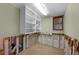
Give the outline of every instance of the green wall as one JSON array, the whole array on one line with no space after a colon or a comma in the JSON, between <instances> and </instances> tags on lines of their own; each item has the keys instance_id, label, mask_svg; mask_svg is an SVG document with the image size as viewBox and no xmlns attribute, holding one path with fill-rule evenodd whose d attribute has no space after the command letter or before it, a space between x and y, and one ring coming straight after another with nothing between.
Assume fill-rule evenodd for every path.
<instances>
[{"instance_id":1,"label":"green wall","mask_svg":"<svg viewBox=\"0 0 79 59\"><path fill-rule=\"evenodd\" d=\"M52 29L52 21L50 17L44 17L46 18L42 18L41 23L41 32L49 33L53 31L51 31Z\"/></svg>"},{"instance_id":2,"label":"green wall","mask_svg":"<svg viewBox=\"0 0 79 59\"><path fill-rule=\"evenodd\" d=\"M79 39L79 4L69 4L66 10L64 18L64 33L72 37L72 38Z\"/></svg>"},{"instance_id":3,"label":"green wall","mask_svg":"<svg viewBox=\"0 0 79 59\"><path fill-rule=\"evenodd\" d=\"M19 31L20 27L19 29L20 25L20 19L19 21L20 15L19 17L20 12L19 9L9 4L0 4L0 36L14 36L19 34Z\"/></svg>"},{"instance_id":4,"label":"green wall","mask_svg":"<svg viewBox=\"0 0 79 59\"><path fill-rule=\"evenodd\" d=\"M53 17L52 19L53 15L52 17L48 17L42 18L41 23L41 32L46 33L63 33L63 31L54 31L53 28Z\"/></svg>"}]
</instances>

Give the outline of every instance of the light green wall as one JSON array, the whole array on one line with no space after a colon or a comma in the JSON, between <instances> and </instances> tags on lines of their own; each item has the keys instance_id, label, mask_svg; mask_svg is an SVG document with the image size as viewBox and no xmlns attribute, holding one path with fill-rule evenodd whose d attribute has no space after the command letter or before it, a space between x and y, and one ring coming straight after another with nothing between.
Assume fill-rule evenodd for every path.
<instances>
[{"instance_id":1,"label":"light green wall","mask_svg":"<svg viewBox=\"0 0 79 59\"><path fill-rule=\"evenodd\" d=\"M66 10L64 18L64 33L72 37L73 38L79 39L79 4L69 4Z\"/></svg>"},{"instance_id":2,"label":"light green wall","mask_svg":"<svg viewBox=\"0 0 79 59\"><path fill-rule=\"evenodd\" d=\"M9 36L13 35L11 36L15 35L14 36L19 34L19 29L20 25L19 22L20 24L19 20L20 22L19 17L20 19L19 13L20 13L19 9L9 4L0 4L0 36Z\"/></svg>"},{"instance_id":3,"label":"light green wall","mask_svg":"<svg viewBox=\"0 0 79 59\"><path fill-rule=\"evenodd\" d=\"M52 22L51 17L45 17L47 18L42 18L41 23L41 32L47 33L51 33L52 31Z\"/></svg>"},{"instance_id":4,"label":"light green wall","mask_svg":"<svg viewBox=\"0 0 79 59\"><path fill-rule=\"evenodd\" d=\"M54 31L53 28L53 18L51 17L44 17L46 18L42 18L41 23L41 32L46 33L64 33L61 31Z\"/></svg>"}]
</instances>

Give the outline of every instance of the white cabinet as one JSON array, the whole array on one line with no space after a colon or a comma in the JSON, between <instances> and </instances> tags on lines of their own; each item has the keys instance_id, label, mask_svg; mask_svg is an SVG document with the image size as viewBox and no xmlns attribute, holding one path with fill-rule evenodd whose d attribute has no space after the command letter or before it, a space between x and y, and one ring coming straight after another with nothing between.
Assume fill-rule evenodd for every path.
<instances>
[{"instance_id":1,"label":"white cabinet","mask_svg":"<svg viewBox=\"0 0 79 59\"><path fill-rule=\"evenodd\" d=\"M64 40L64 36L62 35L59 36L60 42L60 48L63 49L64 49L65 45L64 42L65 44Z\"/></svg>"},{"instance_id":2,"label":"white cabinet","mask_svg":"<svg viewBox=\"0 0 79 59\"><path fill-rule=\"evenodd\" d=\"M65 44L64 53L66 55L71 55L71 49L68 44L68 42L69 41L65 40Z\"/></svg>"},{"instance_id":3,"label":"white cabinet","mask_svg":"<svg viewBox=\"0 0 79 59\"><path fill-rule=\"evenodd\" d=\"M52 35L47 36L49 37L48 41L48 45L53 47L53 42Z\"/></svg>"},{"instance_id":4,"label":"white cabinet","mask_svg":"<svg viewBox=\"0 0 79 59\"><path fill-rule=\"evenodd\" d=\"M20 33L23 34L27 34L35 32L40 32L40 24L41 18L36 12L35 13L31 7L28 7L28 5L25 5L25 7L20 8Z\"/></svg>"},{"instance_id":5,"label":"white cabinet","mask_svg":"<svg viewBox=\"0 0 79 59\"><path fill-rule=\"evenodd\" d=\"M53 35L53 47L59 48L59 36L57 35Z\"/></svg>"}]
</instances>

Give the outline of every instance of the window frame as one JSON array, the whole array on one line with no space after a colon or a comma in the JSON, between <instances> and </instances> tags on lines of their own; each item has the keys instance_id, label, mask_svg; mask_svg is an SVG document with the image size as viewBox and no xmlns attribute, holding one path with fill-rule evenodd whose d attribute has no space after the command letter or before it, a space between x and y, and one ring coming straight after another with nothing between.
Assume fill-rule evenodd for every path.
<instances>
[{"instance_id":1,"label":"window frame","mask_svg":"<svg viewBox=\"0 0 79 59\"><path fill-rule=\"evenodd\" d=\"M63 31L63 16L54 16L53 19L53 30L62 31ZM55 25L59 25L57 24L56 24L55 20L59 19L57 18L62 18L62 22L61 25L62 29L57 29L56 30Z\"/></svg>"}]
</instances>

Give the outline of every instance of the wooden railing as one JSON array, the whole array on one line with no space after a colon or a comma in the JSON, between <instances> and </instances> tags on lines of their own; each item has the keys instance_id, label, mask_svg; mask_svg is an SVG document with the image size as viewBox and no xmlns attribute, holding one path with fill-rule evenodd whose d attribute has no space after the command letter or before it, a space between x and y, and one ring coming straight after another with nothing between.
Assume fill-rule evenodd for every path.
<instances>
[{"instance_id":1,"label":"wooden railing","mask_svg":"<svg viewBox=\"0 0 79 59\"><path fill-rule=\"evenodd\" d=\"M65 39L65 47L64 51L65 49L65 54L70 55L79 55L79 41L76 39L74 39L67 35L64 35Z\"/></svg>"},{"instance_id":2,"label":"wooden railing","mask_svg":"<svg viewBox=\"0 0 79 59\"><path fill-rule=\"evenodd\" d=\"M3 40L4 44L4 47L3 45L4 49L4 54L7 55L18 54L20 49L20 46L24 47L22 45L22 43L20 43L20 40L24 40L23 39L22 35L18 35L20 36L16 36L8 37L4 38L4 42ZM22 47L22 49L23 49L23 48Z\"/></svg>"},{"instance_id":3,"label":"wooden railing","mask_svg":"<svg viewBox=\"0 0 79 59\"><path fill-rule=\"evenodd\" d=\"M64 54L67 55L79 55L79 41L76 39L74 39L67 35L63 34L58 34L60 33L56 34L58 33L53 33L52 35L46 34L37 33L34 33L30 34L23 34L16 36L9 37L3 38L3 47L4 51L3 49L5 55L16 55L23 51L24 50L25 50L34 44L38 42L40 42L44 44L46 44L53 47L64 49ZM43 41L46 40L48 41ZM57 46L56 44L57 42Z\"/></svg>"},{"instance_id":4,"label":"wooden railing","mask_svg":"<svg viewBox=\"0 0 79 59\"><path fill-rule=\"evenodd\" d=\"M2 40L4 40L3 43L4 41L3 45L4 49L3 47L4 51L4 54L7 55L14 55L18 54L32 45L36 43L37 38L39 34L40 33L34 33L30 34L24 34L16 36L8 37L7 37Z\"/></svg>"},{"instance_id":5,"label":"wooden railing","mask_svg":"<svg viewBox=\"0 0 79 59\"><path fill-rule=\"evenodd\" d=\"M39 42L43 44L49 45L49 46L57 48L64 49L64 54L67 55L79 55L79 43L78 39L74 39L71 37L67 35L59 33L53 33L52 35L43 33L43 34L40 35Z\"/></svg>"}]
</instances>

